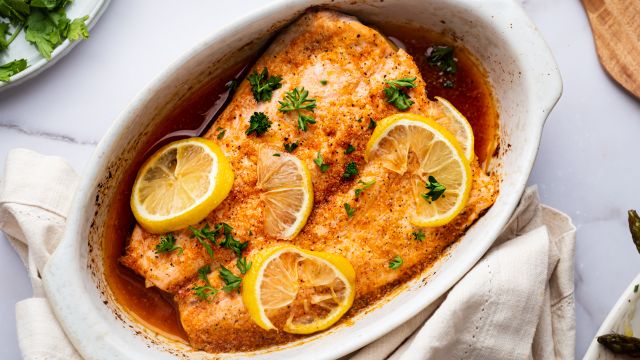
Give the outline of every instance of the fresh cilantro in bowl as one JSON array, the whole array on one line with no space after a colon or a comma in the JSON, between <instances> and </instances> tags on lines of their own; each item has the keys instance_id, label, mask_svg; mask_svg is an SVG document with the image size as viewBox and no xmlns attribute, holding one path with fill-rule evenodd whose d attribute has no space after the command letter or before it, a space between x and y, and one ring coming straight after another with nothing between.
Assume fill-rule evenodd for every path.
<instances>
[{"instance_id":1,"label":"fresh cilantro in bowl","mask_svg":"<svg viewBox=\"0 0 640 360\"><path fill-rule=\"evenodd\" d=\"M86 24L88 16L80 17L72 20L68 18L65 10L72 0L0 0L0 54L5 51L21 32L24 32L25 39L36 47L41 55L46 59L50 61L52 52L67 39L71 41L88 38L89 34ZM7 82L13 76L25 69L29 66L26 59L15 59L0 66L0 82Z\"/></svg>"}]
</instances>

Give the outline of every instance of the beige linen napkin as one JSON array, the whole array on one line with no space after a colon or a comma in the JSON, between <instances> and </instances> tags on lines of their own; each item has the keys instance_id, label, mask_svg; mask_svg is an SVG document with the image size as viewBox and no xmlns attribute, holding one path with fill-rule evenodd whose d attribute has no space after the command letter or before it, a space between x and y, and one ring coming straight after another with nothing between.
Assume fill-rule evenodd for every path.
<instances>
[{"instance_id":1,"label":"beige linen napkin","mask_svg":"<svg viewBox=\"0 0 640 360\"><path fill-rule=\"evenodd\" d=\"M536 188L528 188L506 229L482 260L451 290L423 312L382 338L346 358L354 360L375 359L573 359L575 344L575 325L573 295L573 262L575 239L575 229L566 215L539 204ZM20 302L15 306L19 343L24 359L80 359L53 316L42 288L39 273L60 240L66 216L78 179L74 171L60 158L46 156L20 149L11 151L7 159L4 179L0 186L0 227L25 263L32 281L34 297Z\"/></svg>"}]
</instances>

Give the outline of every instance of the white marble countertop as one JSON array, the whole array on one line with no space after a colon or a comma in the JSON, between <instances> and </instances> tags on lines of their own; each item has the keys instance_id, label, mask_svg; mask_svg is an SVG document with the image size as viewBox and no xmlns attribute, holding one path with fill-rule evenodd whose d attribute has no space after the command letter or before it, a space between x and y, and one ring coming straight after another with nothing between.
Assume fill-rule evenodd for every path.
<instances>
[{"instance_id":1,"label":"white marble countertop","mask_svg":"<svg viewBox=\"0 0 640 360\"><path fill-rule=\"evenodd\" d=\"M625 287L640 270L640 259L631 242L626 225L626 209L640 207L640 191L636 190L640 176L636 155L640 147L640 103L612 82L598 64L588 22L579 2L574 0L524 0L523 4L554 52L564 79L564 94L546 123L541 148L529 183L538 184L543 202L570 214L578 228L576 266L577 358L582 356L600 324ZM259 5L261 0L228 1L181 0L159 6L153 0L114 1L92 31L91 38L37 78L0 94L0 177L8 150L19 146L66 158L78 172L82 172L94 148L111 123L138 91L175 58L213 30L231 22ZM27 275L17 255L6 241L0 240L0 262L5 284L0 299L0 359L19 359L19 354L15 326L15 303L30 296L31 290Z\"/></svg>"}]
</instances>

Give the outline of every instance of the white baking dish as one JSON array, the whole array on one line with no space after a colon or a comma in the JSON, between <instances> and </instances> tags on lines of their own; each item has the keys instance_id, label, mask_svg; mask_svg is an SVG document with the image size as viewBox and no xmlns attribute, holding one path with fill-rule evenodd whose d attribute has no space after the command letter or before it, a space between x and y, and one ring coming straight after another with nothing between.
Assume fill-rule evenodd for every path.
<instances>
[{"instance_id":1,"label":"white baking dish","mask_svg":"<svg viewBox=\"0 0 640 360\"><path fill-rule=\"evenodd\" d=\"M289 0L270 3L215 33L179 59L139 94L116 121L100 143L88 168L68 220L66 235L44 272L46 290L54 310L68 336L82 355L88 359L169 359L177 357L209 358L255 356L261 359L301 358L326 359L339 357L357 349L378 338L412 317L444 293L472 267L491 245L513 211L522 193L535 159L544 122L561 93L561 79L556 63L539 33L515 0L386 0L382 1L322 0ZM339 326L302 342L249 354L213 355L194 351L184 345L173 343L138 324L115 303L103 277L101 236L108 207L115 187L134 154L139 151L157 122L201 83L225 73L224 69L239 58L258 51L271 35L313 5L324 5L357 16L365 22L374 25L378 22L409 23L435 30L451 32L476 55L486 69L497 98L501 123L501 150L492 164L502 177L500 195L495 204L467 233L436 266L371 310L356 317L354 324Z\"/></svg>"}]
</instances>

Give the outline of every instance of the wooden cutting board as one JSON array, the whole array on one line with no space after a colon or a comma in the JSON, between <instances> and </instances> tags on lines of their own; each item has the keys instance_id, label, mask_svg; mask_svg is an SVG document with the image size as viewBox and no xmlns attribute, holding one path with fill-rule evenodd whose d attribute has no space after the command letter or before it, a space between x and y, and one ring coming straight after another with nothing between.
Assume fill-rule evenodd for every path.
<instances>
[{"instance_id":1,"label":"wooden cutting board","mask_svg":"<svg viewBox=\"0 0 640 360\"><path fill-rule=\"evenodd\" d=\"M606 71L623 87L640 99L640 0L582 0L590 22L599 59Z\"/></svg>"}]
</instances>

